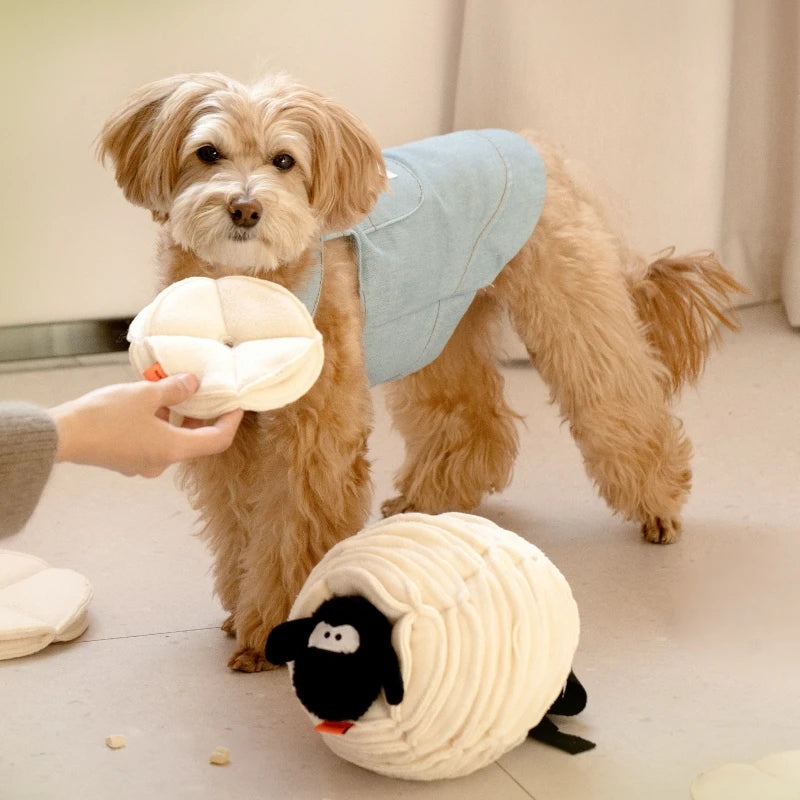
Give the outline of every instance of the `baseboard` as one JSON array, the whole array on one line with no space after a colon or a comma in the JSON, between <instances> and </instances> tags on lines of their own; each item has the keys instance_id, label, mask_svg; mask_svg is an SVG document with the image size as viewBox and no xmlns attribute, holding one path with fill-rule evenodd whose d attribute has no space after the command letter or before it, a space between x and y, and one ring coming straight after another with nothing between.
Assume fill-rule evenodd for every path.
<instances>
[{"instance_id":1,"label":"baseboard","mask_svg":"<svg viewBox=\"0 0 800 800\"><path fill-rule=\"evenodd\" d=\"M81 356L125 351L128 347L126 334L132 318L111 319L62 322L0 327L0 363L48 358Z\"/></svg>"}]
</instances>

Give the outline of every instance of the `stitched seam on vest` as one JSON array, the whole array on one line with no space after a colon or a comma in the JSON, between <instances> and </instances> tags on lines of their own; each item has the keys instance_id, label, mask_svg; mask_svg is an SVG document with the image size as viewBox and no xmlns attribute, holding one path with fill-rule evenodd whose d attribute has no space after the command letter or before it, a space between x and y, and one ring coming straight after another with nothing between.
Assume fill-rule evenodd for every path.
<instances>
[{"instance_id":1,"label":"stitched seam on vest","mask_svg":"<svg viewBox=\"0 0 800 800\"><path fill-rule=\"evenodd\" d=\"M415 213L423 204L425 197L423 186L419 178L415 172L400 162L390 157L384 159L385 164L391 163L397 170L401 170L413 179L418 188L419 196L418 202L413 208L399 216L395 216L377 225L371 222L371 213L363 220L355 226L361 234L367 236L371 233L378 231L385 227L401 222ZM369 230L364 229L364 222L369 220ZM391 182L390 180L388 193L391 193Z\"/></svg>"},{"instance_id":2,"label":"stitched seam on vest","mask_svg":"<svg viewBox=\"0 0 800 800\"><path fill-rule=\"evenodd\" d=\"M430 360L427 361L423 364L420 363L425 359L425 355L433 337L437 330L437 326L441 309L441 299L436 304L436 312L429 336L426 341L424 346L421 348L419 358L414 362L413 366L408 374L412 374L428 364ZM405 376L397 376L401 378Z\"/></svg>"},{"instance_id":3,"label":"stitched seam on vest","mask_svg":"<svg viewBox=\"0 0 800 800\"><path fill-rule=\"evenodd\" d=\"M303 303L311 315L315 316L321 296L324 277L324 263L325 241L343 236L345 234L337 234L333 235L322 235L319 240L316 264L312 267L304 284L293 292Z\"/></svg>"},{"instance_id":4,"label":"stitched seam on vest","mask_svg":"<svg viewBox=\"0 0 800 800\"><path fill-rule=\"evenodd\" d=\"M457 285L456 290L460 289L479 244L493 225L500 211L504 205L505 199L508 193L509 181L509 166L504 156L495 143L490 138L479 132L477 132L480 137L486 141L495 149L504 167L505 173L505 180L503 192L494 211L476 238Z\"/></svg>"},{"instance_id":5,"label":"stitched seam on vest","mask_svg":"<svg viewBox=\"0 0 800 800\"><path fill-rule=\"evenodd\" d=\"M312 270L310 278L311 282L316 279L317 283L317 288L311 311L312 317L314 317L321 297L324 278L324 244L321 238L318 247L318 256L317 265Z\"/></svg>"}]
</instances>

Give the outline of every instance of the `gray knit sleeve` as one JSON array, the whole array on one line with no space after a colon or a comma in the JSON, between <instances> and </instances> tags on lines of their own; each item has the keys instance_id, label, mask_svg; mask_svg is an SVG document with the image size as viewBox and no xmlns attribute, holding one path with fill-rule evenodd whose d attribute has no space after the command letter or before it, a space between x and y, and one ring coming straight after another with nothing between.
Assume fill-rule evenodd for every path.
<instances>
[{"instance_id":1,"label":"gray knit sleeve","mask_svg":"<svg viewBox=\"0 0 800 800\"><path fill-rule=\"evenodd\" d=\"M46 410L33 405L22 403L1 403L0 408L0 537L20 530L33 512L48 479L55 460L58 439L55 422Z\"/></svg>"}]
</instances>

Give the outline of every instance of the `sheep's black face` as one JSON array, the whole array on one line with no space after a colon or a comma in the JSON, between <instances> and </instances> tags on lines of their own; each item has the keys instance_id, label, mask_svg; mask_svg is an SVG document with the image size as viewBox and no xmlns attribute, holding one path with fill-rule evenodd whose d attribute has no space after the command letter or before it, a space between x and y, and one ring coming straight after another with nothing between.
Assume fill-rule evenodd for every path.
<instances>
[{"instance_id":1,"label":"sheep's black face","mask_svg":"<svg viewBox=\"0 0 800 800\"><path fill-rule=\"evenodd\" d=\"M310 648L295 661L293 681L298 698L309 711L324 720L335 721L355 720L362 716L379 695L382 687L381 678L369 653L359 653L343 654Z\"/></svg>"},{"instance_id":2,"label":"sheep's black face","mask_svg":"<svg viewBox=\"0 0 800 800\"><path fill-rule=\"evenodd\" d=\"M322 604L310 618L290 621L275 628L267 641L266 658L273 663L294 662L293 682L298 698L311 713L327 721L355 720L363 715L384 689L388 703L395 705L402 701L403 687L399 664L391 643L391 623L369 601L359 596L333 598Z\"/></svg>"}]
</instances>

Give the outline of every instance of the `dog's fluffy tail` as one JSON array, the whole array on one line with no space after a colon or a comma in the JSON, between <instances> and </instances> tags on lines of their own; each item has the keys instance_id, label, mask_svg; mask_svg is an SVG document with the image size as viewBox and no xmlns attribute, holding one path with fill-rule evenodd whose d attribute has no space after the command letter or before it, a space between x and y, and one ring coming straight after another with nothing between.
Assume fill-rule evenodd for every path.
<instances>
[{"instance_id":1,"label":"dog's fluffy tail","mask_svg":"<svg viewBox=\"0 0 800 800\"><path fill-rule=\"evenodd\" d=\"M702 374L711 345L720 339L719 326L723 325L732 330L739 329L736 314L731 308L731 299L736 293L748 293L724 268L713 252L701 252L675 257L671 248L648 265L643 261L631 266L628 277L632 295L640 318L645 326L648 339L668 371L666 389L673 394L684 384L695 382Z\"/></svg>"}]
</instances>

